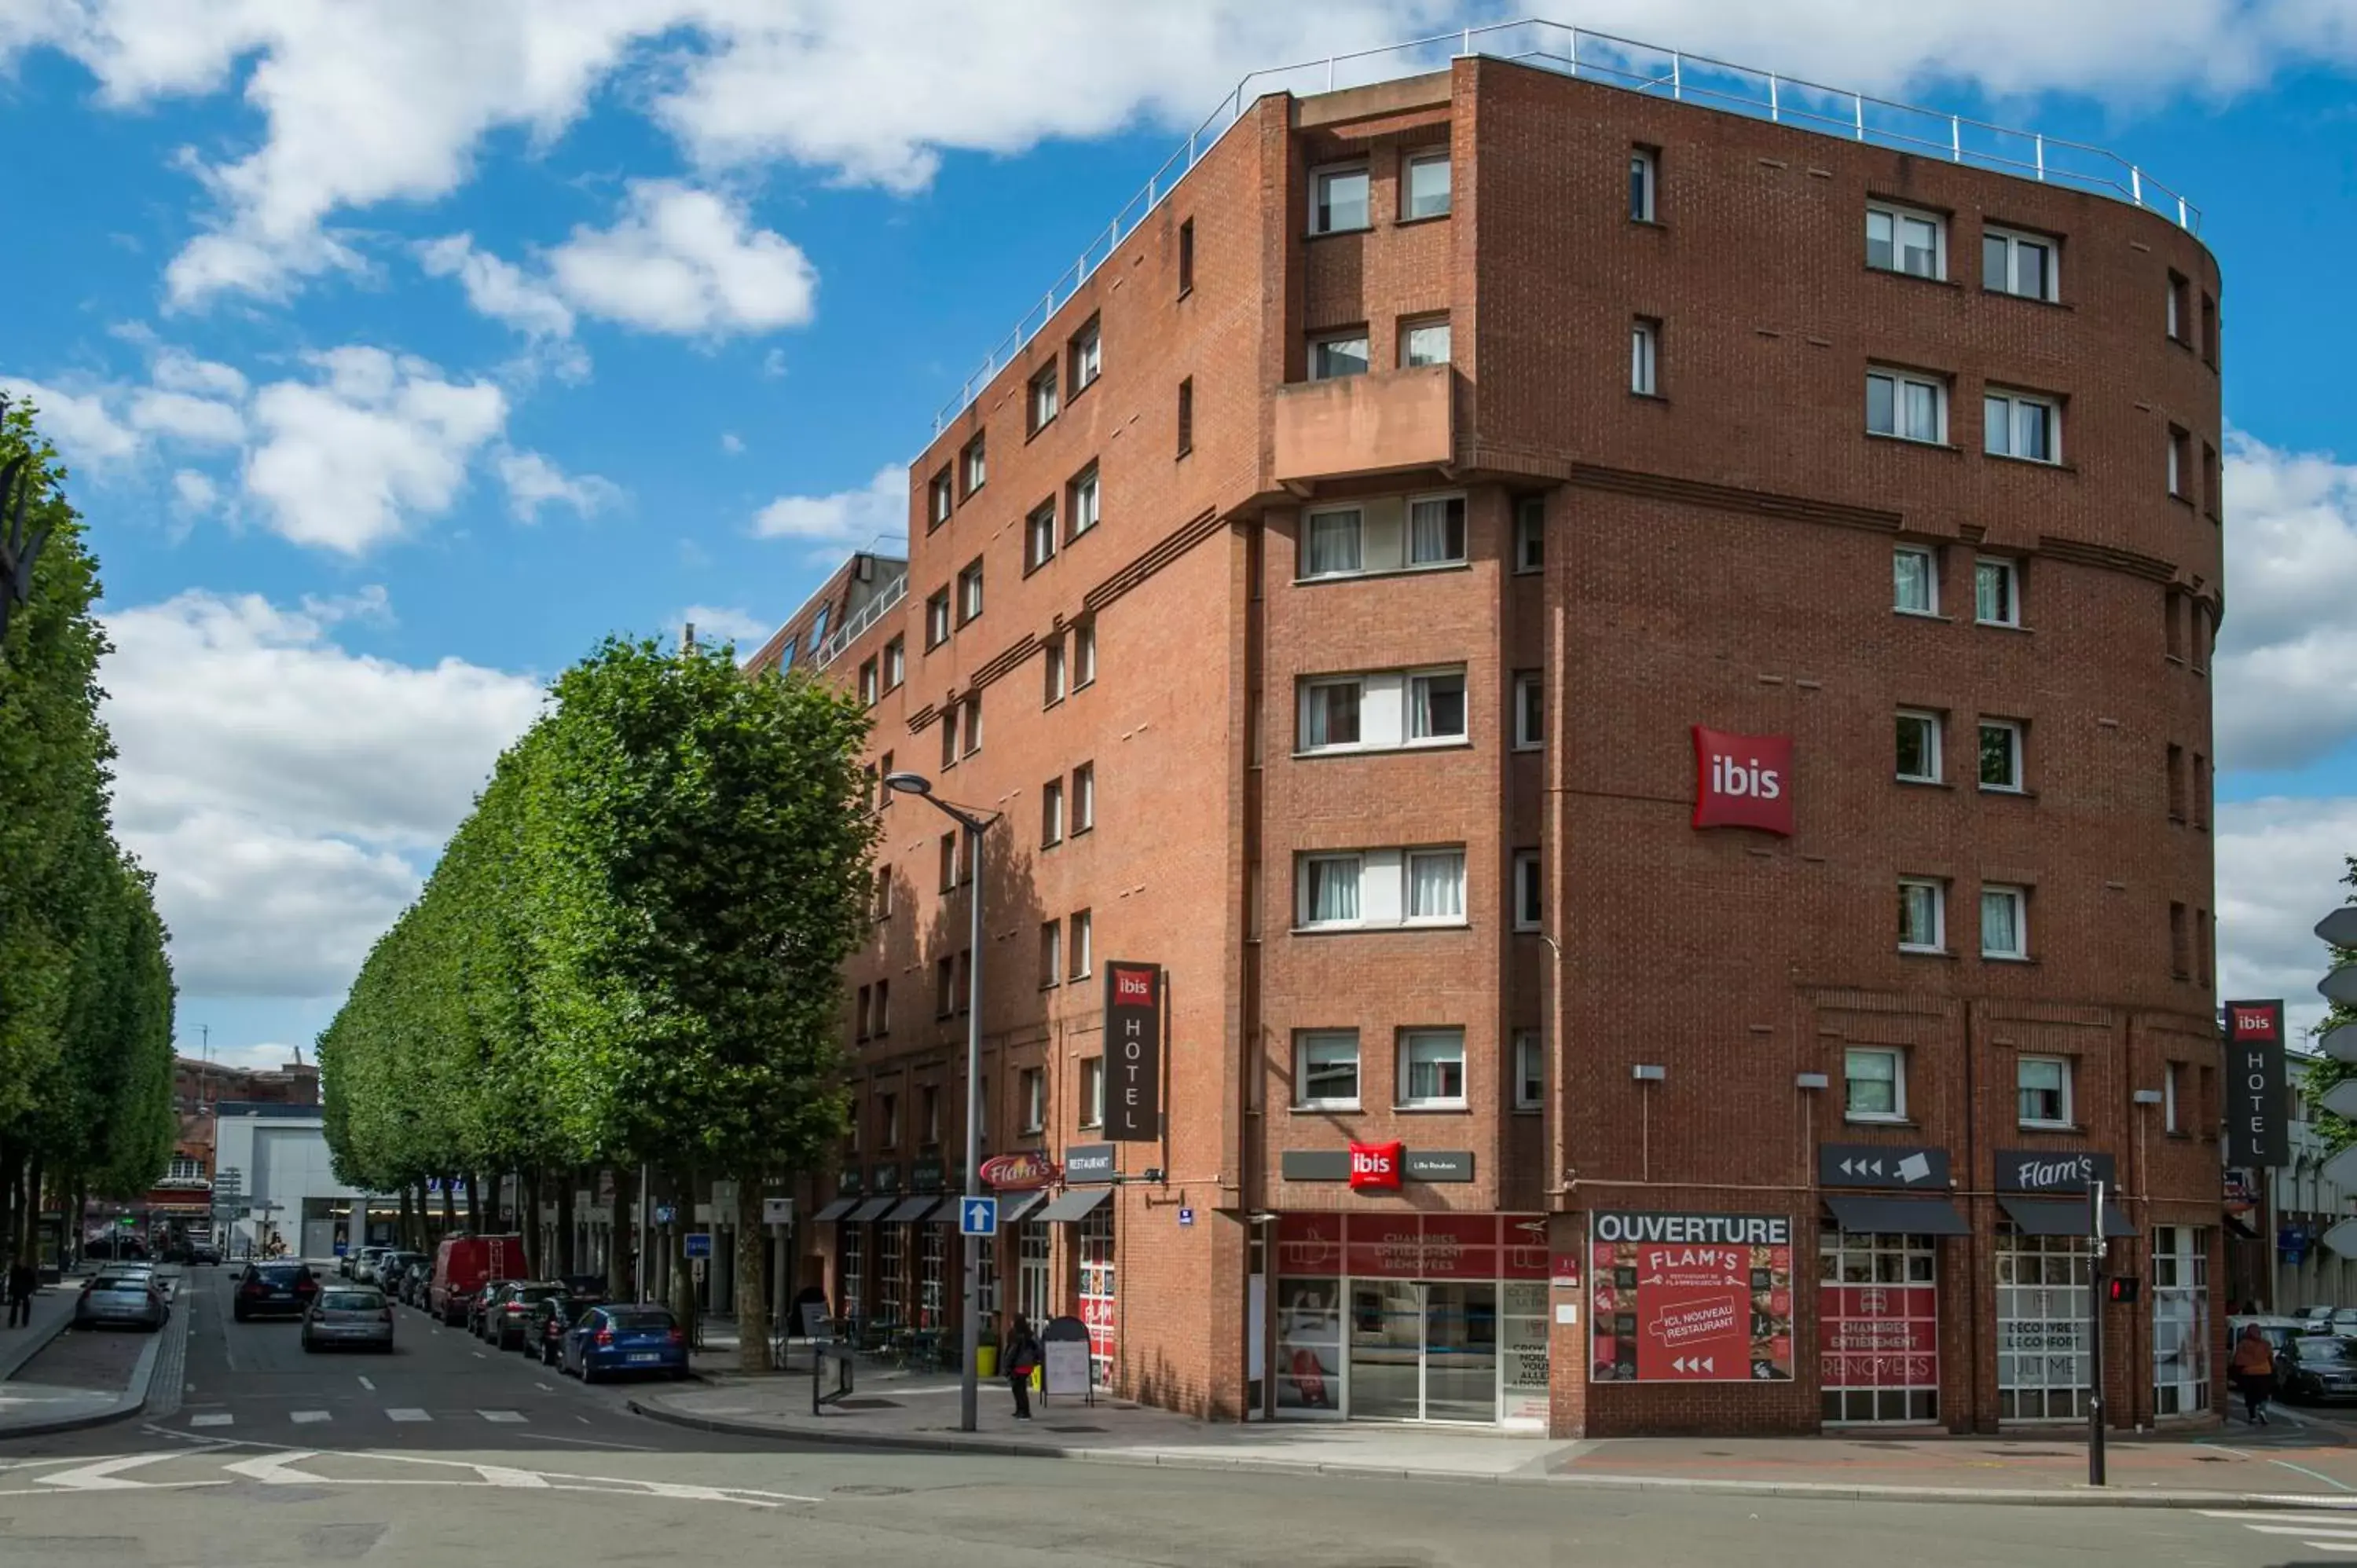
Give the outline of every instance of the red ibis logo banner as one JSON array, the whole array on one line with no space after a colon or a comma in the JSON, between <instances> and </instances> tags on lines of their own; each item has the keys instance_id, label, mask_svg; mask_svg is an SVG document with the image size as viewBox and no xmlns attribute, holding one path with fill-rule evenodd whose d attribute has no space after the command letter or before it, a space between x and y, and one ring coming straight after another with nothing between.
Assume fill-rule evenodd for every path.
<instances>
[{"instance_id":1,"label":"red ibis logo banner","mask_svg":"<svg viewBox=\"0 0 2357 1568\"><path fill-rule=\"evenodd\" d=\"M1157 965L1114 960L1107 964L1104 989L1104 1027L1106 1086L1105 1137L1112 1142L1151 1142L1161 1138L1162 1074L1161 1057L1165 1030L1162 969Z\"/></svg>"},{"instance_id":2,"label":"red ibis logo banner","mask_svg":"<svg viewBox=\"0 0 2357 1568\"><path fill-rule=\"evenodd\" d=\"M1792 742L1789 736L1746 736L1695 725L1692 728L1697 769L1695 828L1747 827L1789 836L1794 832L1791 787Z\"/></svg>"},{"instance_id":3,"label":"red ibis logo banner","mask_svg":"<svg viewBox=\"0 0 2357 1568\"><path fill-rule=\"evenodd\" d=\"M1355 1190L1400 1188L1405 1146L1398 1141L1365 1144L1351 1142L1349 1145L1350 1163L1350 1186Z\"/></svg>"}]
</instances>

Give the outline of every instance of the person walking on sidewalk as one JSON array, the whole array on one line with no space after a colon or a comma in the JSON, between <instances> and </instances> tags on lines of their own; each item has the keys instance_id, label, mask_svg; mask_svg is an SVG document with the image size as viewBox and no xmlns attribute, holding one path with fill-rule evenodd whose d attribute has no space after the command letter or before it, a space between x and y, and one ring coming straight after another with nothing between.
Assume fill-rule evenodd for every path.
<instances>
[{"instance_id":1,"label":"person walking on sidewalk","mask_svg":"<svg viewBox=\"0 0 2357 1568\"><path fill-rule=\"evenodd\" d=\"M9 1305L7 1324L10 1328L30 1326L32 1301L38 1290L38 1273L27 1260L18 1259L10 1265L5 1278Z\"/></svg>"},{"instance_id":2,"label":"person walking on sidewalk","mask_svg":"<svg viewBox=\"0 0 2357 1568\"><path fill-rule=\"evenodd\" d=\"M1026 1317L1018 1313L1014 1316L1006 1345L1006 1369L1015 1404L1015 1419L1030 1420L1029 1391L1032 1375L1043 1359L1041 1348Z\"/></svg>"},{"instance_id":3,"label":"person walking on sidewalk","mask_svg":"<svg viewBox=\"0 0 2357 1568\"><path fill-rule=\"evenodd\" d=\"M2235 1347L2230 1364L2230 1378L2244 1398L2247 1425L2267 1425L2266 1406L2273 1389L2275 1370L2273 1350L2257 1324L2246 1325Z\"/></svg>"}]
</instances>

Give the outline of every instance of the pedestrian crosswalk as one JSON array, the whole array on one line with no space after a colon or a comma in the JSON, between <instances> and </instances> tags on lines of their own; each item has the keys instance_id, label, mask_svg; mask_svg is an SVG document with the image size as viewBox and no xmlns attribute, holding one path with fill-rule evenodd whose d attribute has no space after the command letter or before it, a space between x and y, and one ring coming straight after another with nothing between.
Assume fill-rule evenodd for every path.
<instances>
[{"instance_id":1,"label":"pedestrian crosswalk","mask_svg":"<svg viewBox=\"0 0 2357 1568\"><path fill-rule=\"evenodd\" d=\"M2255 1533L2282 1539L2287 1546L2295 1541L2306 1549L2357 1559L2357 1511L2322 1509L2272 1510L2202 1510L2205 1517L2230 1521Z\"/></svg>"},{"instance_id":2,"label":"pedestrian crosswalk","mask_svg":"<svg viewBox=\"0 0 2357 1568\"><path fill-rule=\"evenodd\" d=\"M371 1423L380 1420L401 1424L428 1423L439 1421L479 1421L501 1424L528 1424L530 1418L520 1411L506 1409L432 1412L417 1407L390 1407L380 1410L353 1410L339 1412L322 1409L301 1409L286 1412L284 1418L290 1424L304 1425L346 1423ZM191 1429L258 1428L276 1424L277 1416L248 1414L243 1417L226 1412L199 1412L189 1414L186 1423Z\"/></svg>"}]
</instances>

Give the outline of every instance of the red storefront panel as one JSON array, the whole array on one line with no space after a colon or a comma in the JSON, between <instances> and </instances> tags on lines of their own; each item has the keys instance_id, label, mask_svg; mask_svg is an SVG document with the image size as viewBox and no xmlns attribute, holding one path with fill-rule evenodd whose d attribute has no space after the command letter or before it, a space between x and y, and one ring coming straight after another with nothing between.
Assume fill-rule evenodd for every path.
<instances>
[{"instance_id":1,"label":"red storefront panel","mask_svg":"<svg viewBox=\"0 0 2357 1568\"><path fill-rule=\"evenodd\" d=\"M1867 1285L1824 1285L1820 1287L1821 1385L1830 1388L1919 1388L1938 1386L1937 1299L1934 1286Z\"/></svg>"}]
</instances>

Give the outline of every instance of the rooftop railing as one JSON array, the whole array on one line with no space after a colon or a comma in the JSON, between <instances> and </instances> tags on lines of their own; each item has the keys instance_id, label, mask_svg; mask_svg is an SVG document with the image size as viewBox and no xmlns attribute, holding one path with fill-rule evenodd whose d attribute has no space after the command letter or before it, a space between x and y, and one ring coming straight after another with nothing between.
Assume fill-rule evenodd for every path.
<instances>
[{"instance_id":1,"label":"rooftop railing","mask_svg":"<svg viewBox=\"0 0 2357 1568\"><path fill-rule=\"evenodd\" d=\"M813 656L814 667L823 669L833 662L847 646L884 614L906 596L908 580L906 568L903 563L899 576L845 621L843 626L823 641Z\"/></svg>"},{"instance_id":2,"label":"rooftop railing","mask_svg":"<svg viewBox=\"0 0 2357 1568\"><path fill-rule=\"evenodd\" d=\"M2134 164L2101 148L1830 87L1761 70L1534 18L1468 28L1391 46L1257 71L1246 75L1082 251L934 417L937 436L986 388L1259 98L1280 90L1305 95L1364 86L1445 69L1453 58L1476 55L1506 59L1624 90L1697 104L1832 135L2099 194L2159 213L2191 232L2199 232L2200 209Z\"/></svg>"}]
</instances>

